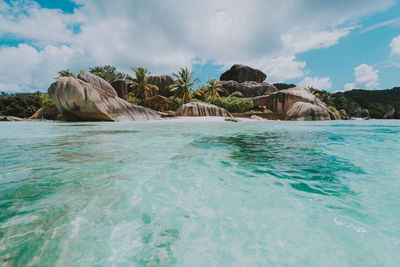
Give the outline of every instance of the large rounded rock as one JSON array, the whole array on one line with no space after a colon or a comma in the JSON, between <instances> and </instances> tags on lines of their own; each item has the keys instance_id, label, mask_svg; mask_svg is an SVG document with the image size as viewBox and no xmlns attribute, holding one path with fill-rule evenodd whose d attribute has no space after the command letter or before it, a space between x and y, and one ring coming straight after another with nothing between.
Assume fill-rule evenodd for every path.
<instances>
[{"instance_id":1,"label":"large rounded rock","mask_svg":"<svg viewBox=\"0 0 400 267\"><path fill-rule=\"evenodd\" d=\"M232 117L232 115L225 109L211 104L199 102L191 102L180 106L176 112L176 115L181 116L211 116L228 117Z\"/></svg>"},{"instance_id":2,"label":"large rounded rock","mask_svg":"<svg viewBox=\"0 0 400 267\"><path fill-rule=\"evenodd\" d=\"M82 71L78 75L78 79L79 79L90 84L103 90L107 92L112 95L116 96L118 95L114 88L110 85L107 81L100 77L91 73Z\"/></svg>"},{"instance_id":3,"label":"large rounded rock","mask_svg":"<svg viewBox=\"0 0 400 267\"><path fill-rule=\"evenodd\" d=\"M250 67L245 65L235 64L228 70L221 75L220 80L221 81L229 81L231 80L236 81L240 83L247 81L254 81L260 83L264 81L266 79L267 75L261 71Z\"/></svg>"},{"instance_id":4,"label":"large rounded rock","mask_svg":"<svg viewBox=\"0 0 400 267\"><path fill-rule=\"evenodd\" d=\"M315 120L326 120L325 116L327 113L332 120L338 119L338 116L326 108L326 104L319 99L310 92L307 88L299 87L294 87L285 90L281 90L277 92L271 94L267 96L261 96L253 98L253 103L255 107L265 107L270 110L276 113L286 114L287 119L296 118L305 118ZM296 105L296 109L292 110L289 115L288 112L296 102L308 103L312 105L308 105L300 104ZM324 112L320 112L320 110L313 106L317 106L324 110ZM309 109L308 113L304 110ZM313 114L311 115L303 115L304 114ZM295 114L301 114L296 116Z\"/></svg>"},{"instance_id":5,"label":"large rounded rock","mask_svg":"<svg viewBox=\"0 0 400 267\"><path fill-rule=\"evenodd\" d=\"M130 81L131 80L118 79L116 80L114 80L111 84L117 93L118 96L123 99L126 100L128 99L128 95L131 90L130 87L134 82Z\"/></svg>"},{"instance_id":6,"label":"large rounded rock","mask_svg":"<svg viewBox=\"0 0 400 267\"><path fill-rule=\"evenodd\" d=\"M286 113L286 119L289 120L302 120L300 121L309 120L331 120L331 117L327 109L317 105L310 103L303 102L299 101L299 102L294 103Z\"/></svg>"},{"instance_id":7,"label":"large rounded rock","mask_svg":"<svg viewBox=\"0 0 400 267\"><path fill-rule=\"evenodd\" d=\"M96 121L100 120L109 121L132 121L156 119L160 118L160 115L156 112L150 109L139 106L133 105L115 95L82 80L71 77L62 77L52 84L48 90L49 95L54 101L58 109L63 115L67 116L71 115L85 121Z\"/></svg>"},{"instance_id":8,"label":"large rounded rock","mask_svg":"<svg viewBox=\"0 0 400 267\"><path fill-rule=\"evenodd\" d=\"M242 82L240 83L236 81L231 80L229 81L220 81L222 91L221 91L220 95L223 96L228 96L233 93L235 92L239 92L245 97L253 97L260 96L272 93L278 91L278 89L274 86L268 83L263 82L261 83L250 81Z\"/></svg>"},{"instance_id":9,"label":"large rounded rock","mask_svg":"<svg viewBox=\"0 0 400 267\"><path fill-rule=\"evenodd\" d=\"M151 76L147 77L147 82L150 84L157 86L159 90L158 89L158 94L167 97L169 97L173 95L169 88L170 85L174 84L174 80L170 76L166 75L162 75L158 76Z\"/></svg>"}]
</instances>

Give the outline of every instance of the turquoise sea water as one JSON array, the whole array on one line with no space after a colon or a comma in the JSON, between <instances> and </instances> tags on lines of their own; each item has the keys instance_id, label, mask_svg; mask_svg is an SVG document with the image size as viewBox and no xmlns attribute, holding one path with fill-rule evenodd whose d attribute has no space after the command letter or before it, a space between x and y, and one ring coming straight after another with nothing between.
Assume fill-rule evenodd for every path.
<instances>
[{"instance_id":1,"label":"turquoise sea water","mask_svg":"<svg viewBox=\"0 0 400 267\"><path fill-rule=\"evenodd\" d=\"M0 265L7 266L282 266L400 266L400 121L371 121L306 122L184 122L119 123L0 122Z\"/></svg>"}]
</instances>

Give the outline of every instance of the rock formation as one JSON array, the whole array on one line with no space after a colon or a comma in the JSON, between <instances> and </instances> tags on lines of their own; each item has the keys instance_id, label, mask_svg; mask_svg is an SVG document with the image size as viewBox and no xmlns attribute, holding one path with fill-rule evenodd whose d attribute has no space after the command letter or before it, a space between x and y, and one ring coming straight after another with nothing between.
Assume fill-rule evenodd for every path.
<instances>
[{"instance_id":1,"label":"rock formation","mask_svg":"<svg viewBox=\"0 0 400 267\"><path fill-rule=\"evenodd\" d=\"M331 117L329 113L328 109L321 107L321 106L306 102L304 102L298 101L300 102L295 102L289 109L286 113L286 119L289 120L331 120Z\"/></svg>"},{"instance_id":2,"label":"rock formation","mask_svg":"<svg viewBox=\"0 0 400 267\"><path fill-rule=\"evenodd\" d=\"M365 108L362 108L358 103L354 102L352 102L353 106L355 107L353 113L351 114L353 117L362 118L369 118L370 116L369 110Z\"/></svg>"},{"instance_id":3,"label":"rock formation","mask_svg":"<svg viewBox=\"0 0 400 267\"><path fill-rule=\"evenodd\" d=\"M79 79L90 84L103 90L110 94L110 95L117 96L117 93L113 87L105 80L100 77L88 72L83 72L85 71L78 73L78 79Z\"/></svg>"},{"instance_id":4,"label":"rock formation","mask_svg":"<svg viewBox=\"0 0 400 267\"><path fill-rule=\"evenodd\" d=\"M156 86L159 88L158 93L158 94L162 96L169 97L173 95L173 93L169 90L168 86L174 84L174 80L170 76L166 75L161 75L159 76L151 76L147 77L147 79L148 83Z\"/></svg>"},{"instance_id":5,"label":"rock formation","mask_svg":"<svg viewBox=\"0 0 400 267\"><path fill-rule=\"evenodd\" d=\"M262 121L263 120L267 120L259 116L255 115L251 115L250 118L250 119L255 120Z\"/></svg>"},{"instance_id":6,"label":"rock formation","mask_svg":"<svg viewBox=\"0 0 400 267\"><path fill-rule=\"evenodd\" d=\"M75 116L81 120L90 121L96 121L100 120L109 121L132 121L156 119L160 118L160 115L156 112L150 109L139 106L133 105L118 97L114 89L114 94L100 88L90 83L71 77L62 77L52 84L48 90L49 95L54 101L59 111L66 116Z\"/></svg>"},{"instance_id":7,"label":"rock formation","mask_svg":"<svg viewBox=\"0 0 400 267\"><path fill-rule=\"evenodd\" d=\"M0 116L0 121L23 121L24 119L18 117L12 116Z\"/></svg>"},{"instance_id":8,"label":"rock formation","mask_svg":"<svg viewBox=\"0 0 400 267\"><path fill-rule=\"evenodd\" d=\"M111 84L117 93L118 96L123 99L126 100L128 99L128 95L130 91L131 91L129 87L134 83L133 81L121 79L120 79L113 81Z\"/></svg>"},{"instance_id":9,"label":"rock formation","mask_svg":"<svg viewBox=\"0 0 400 267\"><path fill-rule=\"evenodd\" d=\"M396 111L394 107L393 106L389 106L386 111L385 116L384 114L384 119L392 119L396 118Z\"/></svg>"},{"instance_id":10,"label":"rock formation","mask_svg":"<svg viewBox=\"0 0 400 267\"><path fill-rule=\"evenodd\" d=\"M267 75L261 71L244 65L236 64L235 64L228 70L221 75L220 80L221 81L231 81L229 80L235 81L241 83L247 81L252 81L260 83L264 81L266 79Z\"/></svg>"},{"instance_id":11,"label":"rock formation","mask_svg":"<svg viewBox=\"0 0 400 267\"><path fill-rule=\"evenodd\" d=\"M242 82L240 83L236 81L231 80L229 81L220 81L222 92L219 94L226 97L235 92L239 92L245 97L254 97L272 93L278 91L276 87L268 83L264 82L258 83L259 82L249 81Z\"/></svg>"},{"instance_id":12,"label":"rock formation","mask_svg":"<svg viewBox=\"0 0 400 267\"><path fill-rule=\"evenodd\" d=\"M215 116L228 117L232 117L232 115L225 109L211 104L199 102L191 102L180 106L176 112L176 115L181 116Z\"/></svg>"},{"instance_id":13,"label":"rock formation","mask_svg":"<svg viewBox=\"0 0 400 267\"><path fill-rule=\"evenodd\" d=\"M55 108L46 107L42 107L34 113L29 119L38 120L56 120L60 114L59 110L55 107Z\"/></svg>"},{"instance_id":14,"label":"rock formation","mask_svg":"<svg viewBox=\"0 0 400 267\"><path fill-rule=\"evenodd\" d=\"M153 96L157 94L161 95L162 96L169 97L173 95L173 93L169 90L168 86L173 84L175 82L174 81L170 76L166 75L161 75L159 76L151 76L147 77L147 82L150 84L157 86L160 89L157 91L153 91L151 95L149 97ZM128 80L119 79L114 81L111 84L112 86L115 90L120 98L127 100L128 96L128 94L133 90L129 87L135 82Z\"/></svg>"},{"instance_id":15,"label":"rock formation","mask_svg":"<svg viewBox=\"0 0 400 267\"><path fill-rule=\"evenodd\" d=\"M340 109L339 112L340 116L342 120L349 120L350 118L347 113L346 110L342 109Z\"/></svg>"},{"instance_id":16,"label":"rock formation","mask_svg":"<svg viewBox=\"0 0 400 267\"><path fill-rule=\"evenodd\" d=\"M331 119L333 120L338 119L338 116L329 110L324 103L311 93L308 89L300 87L295 87L279 91L266 96L253 97L253 103L255 107L264 107L276 113L285 114L287 120L322 120Z\"/></svg>"}]
</instances>

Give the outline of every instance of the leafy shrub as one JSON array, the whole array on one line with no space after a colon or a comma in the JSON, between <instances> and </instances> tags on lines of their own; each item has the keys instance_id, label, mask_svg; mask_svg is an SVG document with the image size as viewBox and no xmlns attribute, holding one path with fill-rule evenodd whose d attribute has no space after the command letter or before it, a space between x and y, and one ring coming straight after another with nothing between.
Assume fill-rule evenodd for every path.
<instances>
[{"instance_id":1,"label":"leafy shrub","mask_svg":"<svg viewBox=\"0 0 400 267\"><path fill-rule=\"evenodd\" d=\"M127 101L132 104L137 105L144 105L143 100L135 97L133 96L128 96L128 97Z\"/></svg>"},{"instance_id":2,"label":"leafy shrub","mask_svg":"<svg viewBox=\"0 0 400 267\"><path fill-rule=\"evenodd\" d=\"M273 84L278 90L282 90L292 88L297 86L294 84L279 83L275 83Z\"/></svg>"},{"instance_id":3,"label":"leafy shrub","mask_svg":"<svg viewBox=\"0 0 400 267\"><path fill-rule=\"evenodd\" d=\"M253 106L253 102L252 100L247 98L227 97L222 97L220 98L206 98L204 102L216 105L216 106L224 108L228 111L232 113L243 113L250 110Z\"/></svg>"},{"instance_id":4,"label":"leafy shrub","mask_svg":"<svg viewBox=\"0 0 400 267\"><path fill-rule=\"evenodd\" d=\"M327 110L329 110L337 115L339 115L339 112L335 107L331 106L326 107L329 109Z\"/></svg>"},{"instance_id":5,"label":"leafy shrub","mask_svg":"<svg viewBox=\"0 0 400 267\"><path fill-rule=\"evenodd\" d=\"M52 108L56 108L56 106L54 102L49 96L48 94L42 94L40 95L41 105L43 107Z\"/></svg>"},{"instance_id":6,"label":"leafy shrub","mask_svg":"<svg viewBox=\"0 0 400 267\"><path fill-rule=\"evenodd\" d=\"M4 93L0 96L0 114L7 116L14 116L24 118L28 117L32 115L42 106L41 95L39 92L32 94L26 94L18 93L13 95L9 95Z\"/></svg>"},{"instance_id":7,"label":"leafy shrub","mask_svg":"<svg viewBox=\"0 0 400 267\"><path fill-rule=\"evenodd\" d=\"M130 78L130 76L125 73L121 72L116 69L116 67L110 65L107 65L103 66L98 66L89 68L89 72L102 78L108 82L110 83L115 80L120 79L124 79L128 77Z\"/></svg>"}]
</instances>

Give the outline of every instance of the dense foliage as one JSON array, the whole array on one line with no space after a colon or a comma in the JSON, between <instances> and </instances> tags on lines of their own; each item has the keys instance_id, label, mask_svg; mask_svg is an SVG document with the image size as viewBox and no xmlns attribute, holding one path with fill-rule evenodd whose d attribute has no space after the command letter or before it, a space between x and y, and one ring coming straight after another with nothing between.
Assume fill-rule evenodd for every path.
<instances>
[{"instance_id":1,"label":"dense foliage","mask_svg":"<svg viewBox=\"0 0 400 267\"><path fill-rule=\"evenodd\" d=\"M171 91L174 92L174 96L182 99L183 103L188 103L193 97L191 90L196 80L193 79L193 77L194 71L190 71L186 68L180 68L180 70L176 73L172 73L175 78L174 80L174 84L169 86Z\"/></svg>"},{"instance_id":2,"label":"dense foliage","mask_svg":"<svg viewBox=\"0 0 400 267\"><path fill-rule=\"evenodd\" d=\"M369 111L371 118L383 118L389 106L395 107L397 110L400 106L400 87L396 87L392 89L382 90L360 90L360 89L343 92L331 93L311 88L310 87L310 91L329 106L333 107L337 110L343 109L350 115L354 115L355 109L358 107L365 108Z\"/></svg>"},{"instance_id":3,"label":"dense foliage","mask_svg":"<svg viewBox=\"0 0 400 267\"><path fill-rule=\"evenodd\" d=\"M39 92L31 94L27 94L19 93L11 95L2 93L0 97L0 115L13 116L24 118L29 117L35 113L39 109L42 107L55 107L54 103L47 94L42 94Z\"/></svg>"},{"instance_id":4,"label":"dense foliage","mask_svg":"<svg viewBox=\"0 0 400 267\"><path fill-rule=\"evenodd\" d=\"M65 69L67 70L62 70L58 72L60 78L61 77L73 77L77 76L73 73L68 70L70 69Z\"/></svg>"},{"instance_id":5,"label":"dense foliage","mask_svg":"<svg viewBox=\"0 0 400 267\"><path fill-rule=\"evenodd\" d=\"M98 76L110 83L118 79L124 79L128 77L129 79L129 75L125 73L121 72L116 69L116 67L110 65L107 65L103 66L98 66L89 68L89 72Z\"/></svg>"},{"instance_id":6,"label":"dense foliage","mask_svg":"<svg viewBox=\"0 0 400 267\"><path fill-rule=\"evenodd\" d=\"M222 97L218 98L205 98L204 102L216 105L216 106L224 108L228 111L232 113L244 113L248 111L252 108L253 108L253 102L251 99L247 98L227 97ZM199 100L195 100L193 101L197 101Z\"/></svg>"},{"instance_id":7,"label":"dense foliage","mask_svg":"<svg viewBox=\"0 0 400 267\"><path fill-rule=\"evenodd\" d=\"M273 84L278 90L282 90L292 88L297 86L294 84L279 83L275 83Z\"/></svg>"},{"instance_id":8,"label":"dense foliage","mask_svg":"<svg viewBox=\"0 0 400 267\"><path fill-rule=\"evenodd\" d=\"M129 93L128 97L133 99L133 97L137 99L142 100L142 103L145 103L146 100L153 95L153 92L155 92L159 90L157 86L149 84L147 78L146 74L148 72L146 68L138 67L140 68L132 68L137 78L131 79L134 83L129 87L133 90Z\"/></svg>"}]
</instances>

